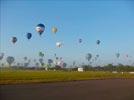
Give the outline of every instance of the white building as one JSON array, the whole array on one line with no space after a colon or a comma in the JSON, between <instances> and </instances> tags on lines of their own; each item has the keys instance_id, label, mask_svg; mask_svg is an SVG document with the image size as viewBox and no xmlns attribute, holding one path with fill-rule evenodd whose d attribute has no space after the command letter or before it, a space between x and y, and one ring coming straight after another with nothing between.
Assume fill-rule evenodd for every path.
<instances>
[{"instance_id":1,"label":"white building","mask_svg":"<svg viewBox=\"0 0 134 100\"><path fill-rule=\"evenodd\" d=\"M85 70L81 67L79 67L78 70L78 72L83 72Z\"/></svg>"}]
</instances>

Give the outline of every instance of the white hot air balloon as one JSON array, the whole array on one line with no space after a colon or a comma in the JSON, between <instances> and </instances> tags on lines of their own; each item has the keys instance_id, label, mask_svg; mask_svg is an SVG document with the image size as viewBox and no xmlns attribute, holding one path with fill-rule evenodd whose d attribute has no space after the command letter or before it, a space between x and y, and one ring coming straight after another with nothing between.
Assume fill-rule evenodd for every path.
<instances>
[{"instance_id":1,"label":"white hot air balloon","mask_svg":"<svg viewBox=\"0 0 134 100\"><path fill-rule=\"evenodd\" d=\"M56 42L56 47L61 48L63 44L60 42Z\"/></svg>"}]
</instances>

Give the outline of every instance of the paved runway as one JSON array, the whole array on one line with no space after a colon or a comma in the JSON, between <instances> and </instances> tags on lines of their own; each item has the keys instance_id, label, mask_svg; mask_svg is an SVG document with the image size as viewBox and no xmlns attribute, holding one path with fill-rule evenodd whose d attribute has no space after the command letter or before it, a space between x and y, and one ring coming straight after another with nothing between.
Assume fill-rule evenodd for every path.
<instances>
[{"instance_id":1,"label":"paved runway","mask_svg":"<svg viewBox=\"0 0 134 100\"><path fill-rule=\"evenodd\" d=\"M0 100L134 100L134 79L126 79L128 80L122 79L109 79L107 80L96 80L82 81L66 82L48 83L32 84L14 85L1 85L0 88Z\"/></svg>"}]
</instances>

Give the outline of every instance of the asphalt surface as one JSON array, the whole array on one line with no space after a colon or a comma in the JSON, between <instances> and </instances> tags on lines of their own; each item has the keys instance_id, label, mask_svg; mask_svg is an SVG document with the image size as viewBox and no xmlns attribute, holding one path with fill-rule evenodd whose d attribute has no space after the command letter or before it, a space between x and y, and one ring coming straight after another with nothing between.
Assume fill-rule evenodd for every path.
<instances>
[{"instance_id":1,"label":"asphalt surface","mask_svg":"<svg viewBox=\"0 0 134 100\"><path fill-rule=\"evenodd\" d=\"M112 79L114 80L111 79L107 80L96 80L82 81L66 82L48 83L32 84L14 85L1 85L0 88L0 100L134 100L134 79Z\"/></svg>"}]
</instances>

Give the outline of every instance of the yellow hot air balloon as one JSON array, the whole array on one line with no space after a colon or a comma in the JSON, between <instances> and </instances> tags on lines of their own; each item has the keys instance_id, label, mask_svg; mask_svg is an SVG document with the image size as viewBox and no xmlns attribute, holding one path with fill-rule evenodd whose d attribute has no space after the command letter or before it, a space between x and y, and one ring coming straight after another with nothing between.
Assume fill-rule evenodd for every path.
<instances>
[{"instance_id":1,"label":"yellow hot air balloon","mask_svg":"<svg viewBox=\"0 0 134 100\"><path fill-rule=\"evenodd\" d=\"M52 32L55 33L59 30L55 27L52 27Z\"/></svg>"}]
</instances>

